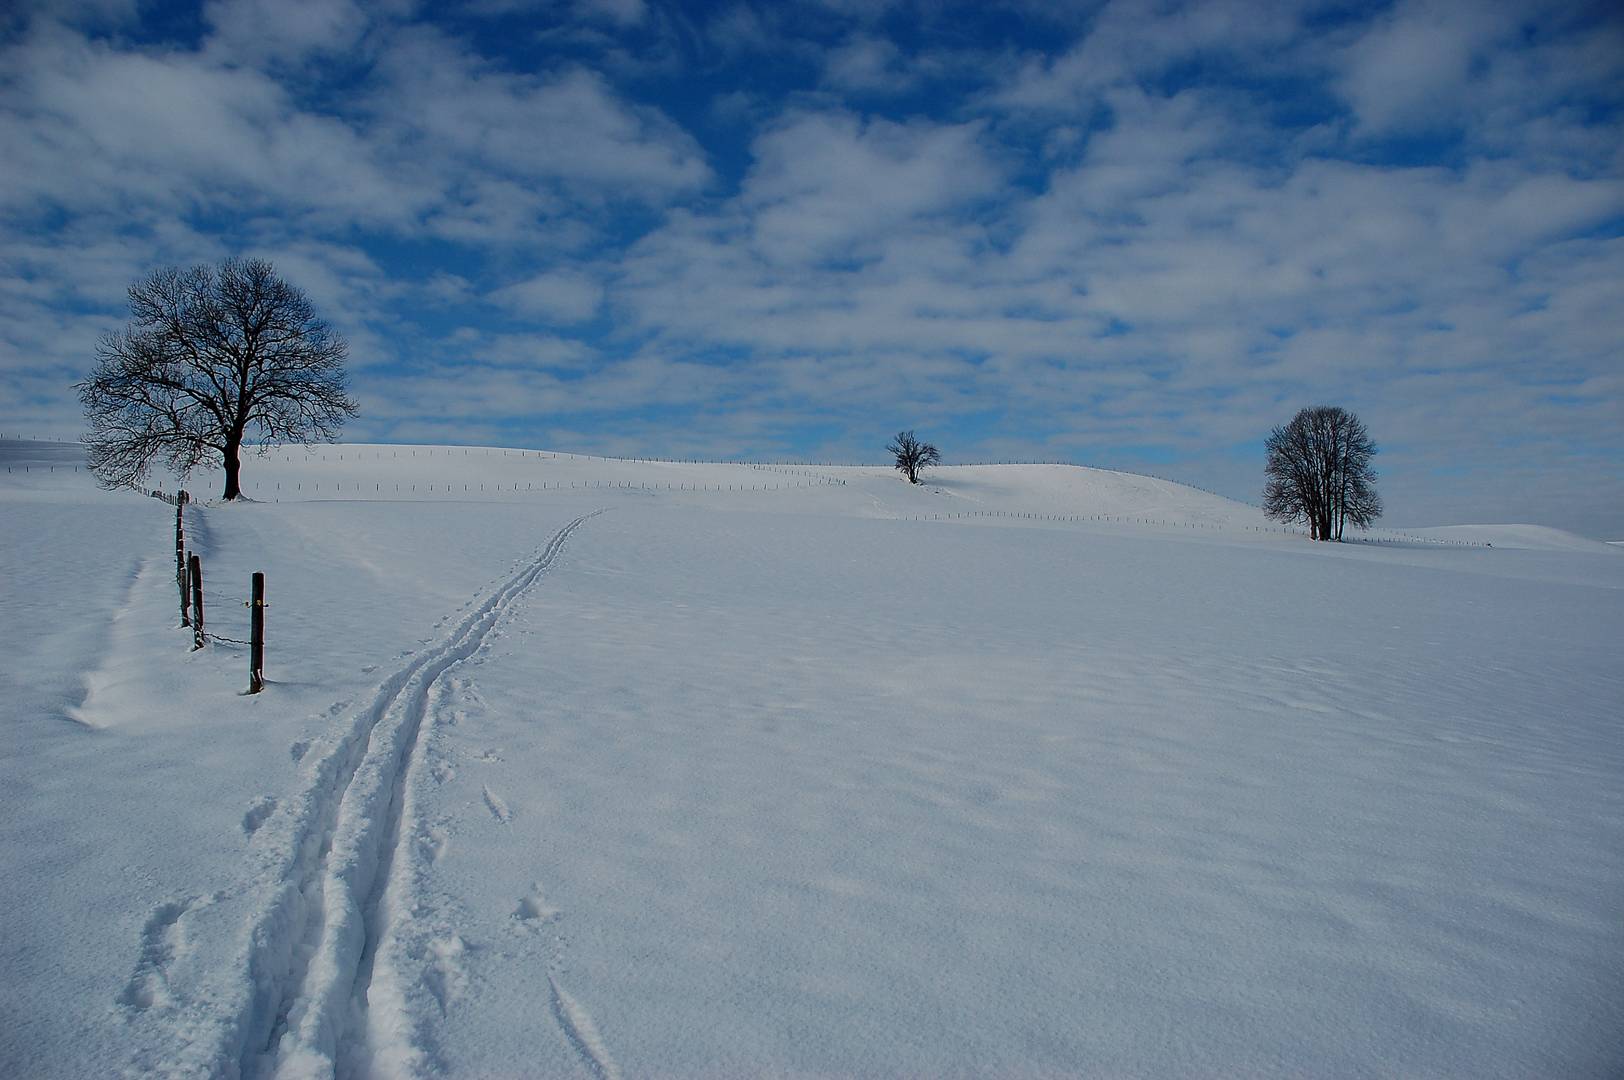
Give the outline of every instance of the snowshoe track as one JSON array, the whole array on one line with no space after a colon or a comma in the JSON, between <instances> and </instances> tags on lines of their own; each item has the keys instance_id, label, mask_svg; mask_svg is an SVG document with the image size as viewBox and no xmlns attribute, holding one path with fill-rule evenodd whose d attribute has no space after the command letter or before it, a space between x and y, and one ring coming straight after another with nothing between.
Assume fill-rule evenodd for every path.
<instances>
[{"instance_id":1,"label":"snowshoe track","mask_svg":"<svg viewBox=\"0 0 1624 1080\"><path fill-rule=\"evenodd\" d=\"M368 1045L368 991L376 953L397 905L389 894L396 849L408 839L402 828L405 788L435 684L444 671L478 651L503 613L553 565L574 532L601 509L570 521L551 538L539 555L468 614L446 639L390 676L329 753L312 766L314 783L287 808L293 820L293 852L271 900L253 923L248 955L251 995L232 1033L238 1049L227 1055L242 1076L332 1076L341 1071L365 1076L375 1049Z\"/></svg>"}]
</instances>

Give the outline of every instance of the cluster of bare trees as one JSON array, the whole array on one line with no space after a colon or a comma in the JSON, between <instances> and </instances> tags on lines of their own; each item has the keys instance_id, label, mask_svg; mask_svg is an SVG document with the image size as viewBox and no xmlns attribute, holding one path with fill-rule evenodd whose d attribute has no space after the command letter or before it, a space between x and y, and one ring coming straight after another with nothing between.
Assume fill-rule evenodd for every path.
<instances>
[{"instance_id":1,"label":"cluster of bare trees","mask_svg":"<svg viewBox=\"0 0 1624 1080\"><path fill-rule=\"evenodd\" d=\"M1376 475L1370 464L1377 448L1358 416L1339 407L1322 406L1302 409L1288 424L1275 427L1266 442L1267 456L1263 508L1268 516L1277 520L1305 522L1314 540L1341 540L1345 523L1367 528L1383 511L1375 486Z\"/></svg>"}]
</instances>

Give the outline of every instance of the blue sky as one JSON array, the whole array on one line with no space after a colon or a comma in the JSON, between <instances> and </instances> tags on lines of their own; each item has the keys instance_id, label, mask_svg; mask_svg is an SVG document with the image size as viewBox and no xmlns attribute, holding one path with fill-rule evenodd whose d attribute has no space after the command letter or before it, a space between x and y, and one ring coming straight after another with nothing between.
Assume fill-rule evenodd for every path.
<instances>
[{"instance_id":1,"label":"blue sky","mask_svg":"<svg viewBox=\"0 0 1624 1080\"><path fill-rule=\"evenodd\" d=\"M653 0L356 4L338 0L223 0L201 4L25 2L0 20L0 426L10 433L74 435L81 428L74 392L100 334L125 322L124 289L153 267L248 254L269 258L351 339L356 440L488 443L639 455L879 461L888 435L912 427L954 460L1063 460L1152 471L1256 502L1265 434L1305 404L1336 403L1358 411L1375 437L1390 523L1533 521L1624 539L1624 19L1612 4L1458 2L954 3L661 4Z\"/></svg>"}]
</instances>

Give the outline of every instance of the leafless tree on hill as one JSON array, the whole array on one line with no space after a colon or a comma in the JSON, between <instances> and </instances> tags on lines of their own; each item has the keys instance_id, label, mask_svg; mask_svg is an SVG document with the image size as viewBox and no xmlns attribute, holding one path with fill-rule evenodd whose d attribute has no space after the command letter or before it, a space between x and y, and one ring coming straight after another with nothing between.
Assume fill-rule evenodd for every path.
<instances>
[{"instance_id":1,"label":"leafless tree on hill","mask_svg":"<svg viewBox=\"0 0 1624 1080\"><path fill-rule=\"evenodd\" d=\"M895 467L904 474L911 484L920 484L920 472L925 467L939 464L941 459L938 449L932 445L918 440L911 429L898 433L885 449L895 456Z\"/></svg>"},{"instance_id":2,"label":"leafless tree on hill","mask_svg":"<svg viewBox=\"0 0 1624 1080\"><path fill-rule=\"evenodd\" d=\"M129 287L131 322L124 330L104 336L97 349L97 363L88 377L76 386L92 431L84 437L89 467L105 487L134 486L159 462L183 474L207 460L218 460L225 472L225 499L240 496L240 453L246 438L264 446L284 442L332 441L358 405L345 394L347 342L316 314L306 294L277 275L268 261L227 258L217 268L201 263L188 269L162 268Z\"/></svg>"},{"instance_id":3,"label":"leafless tree on hill","mask_svg":"<svg viewBox=\"0 0 1624 1080\"><path fill-rule=\"evenodd\" d=\"M1365 529L1382 513L1382 504L1375 487L1376 475L1369 462L1378 450L1358 416L1338 407L1323 406L1301 409L1290 423L1274 428L1267 441L1266 481L1263 496L1263 508L1267 516L1282 521L1304 521L1315 540L1341 540L1346 523Z\"/></svg>"}]
</instances>

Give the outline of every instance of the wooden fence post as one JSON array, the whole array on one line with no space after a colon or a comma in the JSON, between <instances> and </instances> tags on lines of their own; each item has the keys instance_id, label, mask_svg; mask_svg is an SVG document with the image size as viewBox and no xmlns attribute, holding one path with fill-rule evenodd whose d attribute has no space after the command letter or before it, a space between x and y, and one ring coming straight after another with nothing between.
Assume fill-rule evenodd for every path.
<instances>
[{"instance_id":1,"label":"wooden fence post","mask_svg":"<svg viewBox=\"0 0 1624 1080\"><path fill-rule=\"evenodd\" d=\"M194 637L194 651L202 649L205 643L202 573L200 556L194 553L189 556L189 574L192 598Z\"/></svg>"},{"instance_id":2,"label":"wooden fence post","mask_svg":"<svg viewBox=\"0 0 1624 1080\"><path fill-rule=\"evenodd\" d=\"M263 572L255 572L252 576L252 585L250 606L251 612L249 694L261 693L264 684L263 675L265 587L265 576Z\"/></svg>"},{"instance_id":3,"label":"wooden fence post","mask_svg":"<svg viewBox=\"0 0 1624 1080\"><path fill-rule=\"evenodd\" d=\"M185 491L181 491L177 498L176 510L175 549L177 581L180 594L180 602L181 622L183 627L189 626L186 554L184 543L183 518L184 506L187 500Z\"/></svg>"}]
</instances>

